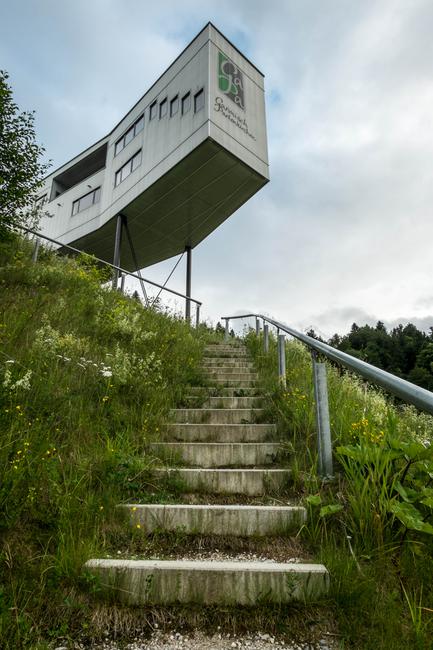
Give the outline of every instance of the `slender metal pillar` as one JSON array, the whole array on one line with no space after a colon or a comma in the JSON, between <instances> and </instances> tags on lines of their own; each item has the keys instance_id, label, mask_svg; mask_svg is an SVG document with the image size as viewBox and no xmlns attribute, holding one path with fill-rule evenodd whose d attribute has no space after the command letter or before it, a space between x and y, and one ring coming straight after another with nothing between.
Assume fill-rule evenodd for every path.
<instances>
[{"instance_id":1,"label":"slender metal pillar","mask_svg":"<svg viewBox=\"0 0 433 650\"><path fill-rule=\"evenodd\" d=\"M226 342L227 341L229 340L229 319L225 319L225 334L224 338Z\"/></svg>"},{"instance_id":2,"label":"slender metal pillar","mask_svg":"<svg viewBox=\"0 0 433 650\"><path fill-rule=\"evenodd\" d=\"M260 332L260 322L259 318L256 317L256 321L255 326L256 335L258 336Z\"/></svg>"},{"instance_id":3,"label":"slender metal pillar","mask_svg":"<svg viewBox=\"0 0 433 650\"><path fill-rule=\"evenodd\" d=\"M279 376L280 384L283 388L286 388L286 369L285 346L285 334L278 334L278 372Z\"/></svg>"},{"instance_id":4,"label":"slender metal pillar","mask_svg":"<svg viewBox=\"0 0 433 650\"><path fill-rule=\"evenodd\" d=\"M126 275L125 273L121 273L121 282L120 289L121 293L124 293L125 285Z\"/></svg>"},{"instance_id":5,"label":"slender metal pillar","mask_svg":"<svg viewBox=\"0 0 433 650\"><path fill-rule=\"evenodd\" d=\"M269 327L267 323L264 323L263 327L263 331L264 337L263 336L264 348L264 352L267 353L269 352Z\"/></svg>"},{"instance_id":6,"label":"slender metal pillar","mask_svg":"<svg viewBox=\"0 0 433 650\"><path fill-rule=\"evenodd\" d=\"M198 328L200 323L200 304L198 303L196 303L196 325L195 323L196 328Z\"/></svg>"},{"instance_id":7,"label":"slender metal pillar","mask_svg":"<svg viewBox=\"0 0 433 650\"><path fill-rule=\"evenodd\" d=\"M332 442L331 436L328 397L326 367L325 363L321 363L317 362L317 355L313 350L312 355L314 389L316 408L317 442L318 446L318 468L320 476L333 476Z\"/></svg>"},{"instance_id":8,"label":"slender metal pillar","mask_svg":"<svg viewBox=\"0 0 433 650\"><path fill-rule=\"evenodd\" d=\"M187 255L186 264L186 289L185 293L189 298L191 295L191 283L192 261L192 250L190 246L186 246L185 250ZM189 322L191 317L191 304L190 300L186 300L185 309L185 320Z\"/></svg>"},{"instance_id":9,"label":"slender metal pillar","mask_svg":"<svg viewBox=\"0 0 433 650\"><path fill-rule=\"evenodd\" d=\"M32 254L32 262L35 263L37 262L40 245L40 241L37 237L34 241L34 246Z\"/></svg>"},{"instance_id":10,"label":"slender metal pillar","mask_svg":"<svg viewBox=\"0 0 433 650\"><path fill-rule=\"evenodd\" d=\"M122 238L123 224L123 217L119 214L117 217L115 239L113 263L116 266L120 266L120 259ZM120 273L117 269L113 269L112 288L117 289L118 285L119 273Z\"/></svg>"}]
</instances>

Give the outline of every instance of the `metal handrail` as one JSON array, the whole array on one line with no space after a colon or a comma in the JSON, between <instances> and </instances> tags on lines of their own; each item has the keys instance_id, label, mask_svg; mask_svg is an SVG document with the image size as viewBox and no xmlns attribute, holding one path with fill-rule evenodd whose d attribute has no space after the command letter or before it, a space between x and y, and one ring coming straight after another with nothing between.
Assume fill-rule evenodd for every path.
<instances>
[{"instance_id":1,"label":"metal handrail","mask_svg":"<svg viewBox=\"0 0 433 650\"><path fill-rule=\"evenodd\" d=\"M195 303L197 306L201 306L202 302L172 289L167 288L162 285L126 270L119 266L113 264L86 252L49 237L38 232L20 225L17 225L17 227L29 233L58 245L63 248L65 248L79 254L91 255L93 259L114 269L137 279L145 282L160 289L168 292Z\"/></svg>"},{"instance_id":2,"label":"metal handrail","mask_svg":"<svg viewBox=\"0 0 433 650\"><path fill-rule=\"evenodd\" d=\"M346 367L368 380L382 387L394 395L424 411L433 415L433 393L410 382L394 375L375 366L334 348L294 329L280 322L261 314L245 314L234 316L222 317L227 325L230 320L250 318L261 319L304 343L312 350L324 355L329 359Z\"/></svg>"}]
</instances>

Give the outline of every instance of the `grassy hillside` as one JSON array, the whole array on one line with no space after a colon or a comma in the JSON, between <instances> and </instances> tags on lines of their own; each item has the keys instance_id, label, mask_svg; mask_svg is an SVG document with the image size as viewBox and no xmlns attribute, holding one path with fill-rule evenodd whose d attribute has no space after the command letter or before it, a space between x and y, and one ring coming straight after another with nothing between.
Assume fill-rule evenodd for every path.
<instances>
[{"instance_id":1,"label":"grassy hillside","mask_svg":"<svg viewBox=\"0 0 433 650\"><path fill-rule=\"evenodd\" d=\"M413 648L429 650L433 645L433 418L410 407L395 406L384 394L344 371L328 365L328 385L336 480L323 483L316 474L316 435L314 397L310 354L302 344L291 340L286 347L287 387L284 391L278 387L276 373L277 352L275 339L271 340L270 354L262 355L263 340L250 333L247 341L269 395L274 418L293 453L292 465L297 493L308 504L310 519L303 531L303 539L317 559L325 563L332 576L331 606L337 621L341 647L391 650Z\"/></svg>"},{"instance_id":2,"label":"grassy hillside","mask_svg":"<svg viewBox=\"0 0 433 650\"><path fill-rule=\"evenodd\" d=\"M90 557L103 554L112 541L114 505L134 495L147 495L155 490L148 472L153 460L143 451L147 437L156 437L167 411L180 400L184 386L195 378L206 331L193 332L184 322L170 315L144 309L139 302L100 286L106 277L86 256L72 261L43 251L37 264L31 264L31 246L19 239L0 245L0 532L1 538L0 637L4 648L45 647L38 639L54 638L87 629L91 614L89 604L83 594L92 590L92 584L83 584L82 563Z\"/></svg>"}]
</instances>

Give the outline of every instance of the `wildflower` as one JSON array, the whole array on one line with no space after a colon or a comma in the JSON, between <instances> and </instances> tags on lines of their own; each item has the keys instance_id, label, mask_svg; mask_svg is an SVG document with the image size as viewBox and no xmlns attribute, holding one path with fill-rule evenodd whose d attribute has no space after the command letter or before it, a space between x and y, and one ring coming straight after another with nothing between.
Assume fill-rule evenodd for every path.
<instances>
[{"instance_id":1,"label":"wildflower","mask_svg":"<svg viewBox=\"0 0 433 650\"><path fill-rule=\"evenodd\" d=\"M141 529L141 525L137 523L136 526L137 529Z\"/></svg>"},{"instance_id":2,"label":"wildflower","mask_svg":"<svg viewBox=\"0 0 433 650\"><path fill-rule=\"evenodd\" d=\"M102 372L101 370L101 375L104 377L112 377L112 371L108 370L103 370Z\"/></svg>"},{"instance_id":3,"label":"wildflower","mask_svg":"<svg viewBox=\"0 0 433 650\"><path fill-rule=\"evenodd\" d=\"M106 395L102 397L102 402L104 403L108 401L109 400L109 396Z\"/></svg>"},{"instance_id":4,"label":"wildflower","mask_svg":"<svg viewBox=\"0 0 433 650\"><path fill-rule=\"evenodd\" d=\"M6 359L5 364L14 364L15 362L14 360L10 359L8 360L7 361Z\"/></svg>"},{"instance_id":5,"label":"wildflower","mask_svg":"<svg viewBox=\"0 0 433 650\"><path fill-rule=\"evenodd\" d=\"M101 511L105 508L101 505L100 507L99 507L100 512Z\"/></svg>"}]
</instances>

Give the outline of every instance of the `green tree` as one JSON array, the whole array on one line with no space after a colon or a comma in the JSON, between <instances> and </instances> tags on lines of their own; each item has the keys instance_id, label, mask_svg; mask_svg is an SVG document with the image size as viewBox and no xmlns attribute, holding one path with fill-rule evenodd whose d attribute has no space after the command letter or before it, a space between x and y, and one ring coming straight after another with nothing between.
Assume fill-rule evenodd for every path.
<instances>
[{"instance_id":1,"label":"green tree","mask_svg":"<svg viewBox=\"0 0 433 650\"><path fill-rule=\"evenodd\" d=\"M17 225L28 223L29 218L37 216L36 200L38 191L41 186L43 177L50 163L42 163L41 158L44 152L44 148L37 144L34 127L34 112L20 112L18 107L14 101L12 90L8 82L9 75L6 71L0 70L0 238L4 238Z\"/></svg>"}]
</instances>

